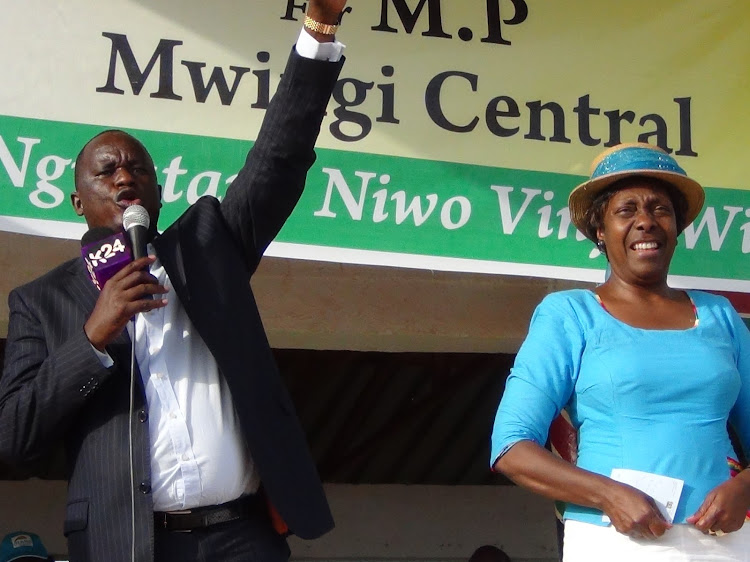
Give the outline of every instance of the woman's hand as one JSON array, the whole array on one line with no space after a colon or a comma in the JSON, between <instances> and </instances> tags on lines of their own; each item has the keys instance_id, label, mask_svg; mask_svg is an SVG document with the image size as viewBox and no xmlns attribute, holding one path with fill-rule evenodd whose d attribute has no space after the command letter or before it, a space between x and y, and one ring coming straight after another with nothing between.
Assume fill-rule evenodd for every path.
<instances>
[{"instance_id":1,"label":"woman's hand","mask_svg":"<svg viewBox=\"0 0 750 562\"><path fill-rule=\"evenodd\" d=\"M516 483L532 491L553 499L599 509L607 515L618 532L636 538L654 539L664 534L672 525L666 521L651 497L633 487L616 481L608 477L581 469L557 457L533 441L520 441L495 462L494 469L502 472Z\"/></svg>"},{"instance_id":2,"label":"woman's hand","mask_svg":"<svg viewBox=\"0 0 750 562\"><path fill-rule=\"evenodd\" d=\"M746 470L735 477L720 484L709 493L696 513L687 518L687 522L694 525L698 529L705 533L726 533L739 530L744 523L747 511L750 506L750 473Z\"/></svg>"},{"instance_id":3,"label":"woman's hand","mask_svg":"<svg viewBox=\"0 0 750 562\"><path fill-rule=\"evenodd\" d=\"M617 531L632 538L639 539L654 539L663 535L672 525L665 520L654 500L643 492L631 486L611 480L607 491L604 495L606 499L602 509L609 518Z\"/></svg>"}]
</instances>

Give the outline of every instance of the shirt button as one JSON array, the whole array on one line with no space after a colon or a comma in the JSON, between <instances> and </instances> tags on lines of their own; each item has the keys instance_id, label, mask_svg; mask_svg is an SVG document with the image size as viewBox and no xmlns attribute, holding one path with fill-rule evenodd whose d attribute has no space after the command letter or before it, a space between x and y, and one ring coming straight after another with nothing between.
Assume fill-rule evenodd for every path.
<instances>
[{"instance_id":1,"label":"shirt button","mask_svg":"<svg viewBox=\"0 0 750 562\"><path fill-rule=\"evenodd\" d=\"M138 420L142 423L146 422L148 418L148 413L144 410L140 410L138 413Z\"/></svg>"},{"instance_id":2,"label":"shirt button","mask_svg":"<svg viewBox=\"0 0 750 562\"><path fill-rule=\"evenodd\" d=\"M186 453L185 452L182 456L182 460L184 461L188 461L190 458L190 456Z\"/></svg>"},{"instance_id":3,"label":"shirt button","mask_svg":"<svg viewBox=\"0 0 750 562\"><path fill-rule=\"evenodd\" d=\"M170 412L169 416L171 420L172 419L176 419L177 418L177 414L174 412Z\"/></svg>"},{"instance_id":4,"label":"shirt button","mask_svg":"<svg viewBox=\"0 0 750 562\"><path fill-rule=\"evenodd\" d=\"M144 494L147 494L151 492L151 486L149 482L145 481L140 483L139 488L140 492Z\"/></svg>"},{"instance_id":5,"label":"shirt button","mask_svg":"<svg viewBox=\"0 0 750 562\"><path fill-rule=\"evenodd\" d=\"M156 376L158 379L162 379L164 378L164 374L160 372L161 373L157 373Z\"/></svg>"}]
</instances>

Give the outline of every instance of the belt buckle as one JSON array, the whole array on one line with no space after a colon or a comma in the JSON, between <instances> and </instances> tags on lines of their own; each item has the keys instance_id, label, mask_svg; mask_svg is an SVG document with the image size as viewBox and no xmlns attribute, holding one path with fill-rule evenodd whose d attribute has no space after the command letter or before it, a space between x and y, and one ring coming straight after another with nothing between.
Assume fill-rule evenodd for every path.
<instances>
[{"instance_id":1,"label":"belt buckle","mask_svg":"<svg viewBox=\"0 0 750 562\"><path fill-rule=\"evenodd\" d=\"M171 515L184 515L193 513L191 509L186 510L172 511L167 512L163 512L163 521L162 525L165 530L169 530L169 519ZM186 529L180 529L175 532L190 532L190 529L184 530Z\"/></svg>"},{"instance_id":2,"label":"belt buckle","mask_svg":"<svg viewBox=\"0 0 750 562\"><path fill-rule=\"evenodd\" d=\"M162 528L166 530L168 527L168 517L166 512L162 512L157 515L159 516L158 517L157 526Z\"/></svg>"}]
</instances>

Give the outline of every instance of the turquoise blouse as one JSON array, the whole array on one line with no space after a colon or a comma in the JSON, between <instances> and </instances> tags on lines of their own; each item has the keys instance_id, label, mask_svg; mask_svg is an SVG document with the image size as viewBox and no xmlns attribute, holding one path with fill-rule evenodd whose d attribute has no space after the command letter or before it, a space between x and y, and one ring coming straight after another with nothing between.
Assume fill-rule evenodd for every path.
<instances>
[{"instance_id":1,"label":"turquoise blouse","mask_svg":"<svg viewBox=\"0 0 750 562\"><path fill-rule=\"evenodd\" d=\"M650 330L634 328L614 318L599 304L593 291L575 290L549 294L535 310L527 337L519 351L497 412L492 435L492 463L521 439L545 444L551 422L565 406L578 433L578 467L608 476L615 467L645 471L681 479L685 482L674 523L682 523L698 509L709 491L730 477L727 459L736 457L725 426L729 420L737 431L745 451L750 451L750 332L726 298L698 291L687 291L696 308L698 321L693 328L682 330ZM604 525L600 510L569 504L565 511L565 518Z\"/></svg>"}]
</instances>

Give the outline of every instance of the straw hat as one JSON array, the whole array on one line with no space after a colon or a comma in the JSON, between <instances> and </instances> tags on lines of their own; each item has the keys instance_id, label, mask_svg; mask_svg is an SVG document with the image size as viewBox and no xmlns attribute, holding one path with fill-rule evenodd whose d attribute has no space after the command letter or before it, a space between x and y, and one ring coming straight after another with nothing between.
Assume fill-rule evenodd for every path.
<instances>
[{"instance_id":1,"label":"straw hat","mask_svg":"<svg viewBox=\"0 0 750 562\"><path fill-rule=\"evenodd\" d=\"M705 197L704 191L700 184L687 176L686 172L678 165L674 158L658 147L644 143L627 143L617 145L605 151L595 158L591 165L591 174L590 179L579 185L571 192L568 203L571 220L577 229L595 242L588 231L586 215L594 200L599 194L618 180L633 176L642 176L656 178L673 186L681 192L687 201L686 225L692 223L702 209Z\"/></svg>"}]
</instances>

